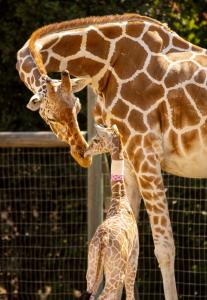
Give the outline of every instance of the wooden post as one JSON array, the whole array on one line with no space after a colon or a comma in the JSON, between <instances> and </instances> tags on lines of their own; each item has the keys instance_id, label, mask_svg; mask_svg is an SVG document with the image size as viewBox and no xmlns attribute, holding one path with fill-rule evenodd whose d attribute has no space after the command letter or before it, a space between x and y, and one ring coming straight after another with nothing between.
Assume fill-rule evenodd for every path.
<instances>
[{"instance_id":1,"label":"wooden post","mask_svg":"<svg viewBox=\"0 0 207 300\"><path fill-rule=\"evenodd\" d=\"M101 155L94 156L92 166L88 170L88 241L90 241L96 229L103 219L103 185L102 164L102 160ZM87 120L88 124L87 128L88 134L88 141L95 134L93 117L92 116L92 110L94 106L95 102L96 96L93 91L89 86L87 89Z\"/></svg>"},{"instance_id":2,"label":"wooden post","mask_svg":"<svg viewBox=\"0 0 207 300\"><path fill-rule=\"evenodd\" d=\"M70 147L65 143L61 141L57 138L53 132L49 131L45 132L0 132L0 147L3 148L14 148L12 147L21 148L25 148L23 147L29 148L29 147L33 148L38 147L36 148L63 147ZM81 132L84 136L87 132Z\"/></svg>"}]
</instances>

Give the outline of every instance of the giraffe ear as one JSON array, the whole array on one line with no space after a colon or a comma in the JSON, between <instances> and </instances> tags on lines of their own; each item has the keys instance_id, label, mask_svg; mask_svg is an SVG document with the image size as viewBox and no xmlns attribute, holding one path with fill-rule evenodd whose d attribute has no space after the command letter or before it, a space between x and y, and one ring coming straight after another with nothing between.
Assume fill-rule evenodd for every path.
<instances>
[{"instance_id":1,"label":"giraffe ear","mask_svg":"<svg viewBox=\"0 0 207 300\"><path fill-rule=\"evenodd\" d=\"M71 91L71 82L69 72L67 70L63 70L65 71L62 71L61 76L61 87L62 91L67 92L65 93L70 93Z\"/></svg>"},{"instance_id":2,"label":"giraffe ear","mask_svg":"<svg viewBox=\"0 0 207 300\"><path fill-rule=\"evenodd\" d=\"M49 97L53 96L54 92L55 94L55 89L52 83L52 79L48 76L45 81L46 81L46 83L47 93Z\"/></svg>"},{"instance_id":3,"label":"giraffe ear","mask_svg":"<svg viewBox=\"0 0 207 300\"><path fill-rule=\"evenodd\" d=\"M37 111L40 107L40 105L42 101L42 99L38 93L37 93L33 95L30 99L27 105L25 106L29 109L33 111Z\"/></svg>"},{"instance_id":4,"label":"giraffe ear","mask_svg":"<svg viewBox=\"0 0 207 300\"><path fill-rule=\"evenodd\" d=\"M72 85L72 89L73 93L79 92L80 91L86 87L90 82L91 80L88 78L73 78L72 80L71 78Z\"/></svg>"}]
</instances>

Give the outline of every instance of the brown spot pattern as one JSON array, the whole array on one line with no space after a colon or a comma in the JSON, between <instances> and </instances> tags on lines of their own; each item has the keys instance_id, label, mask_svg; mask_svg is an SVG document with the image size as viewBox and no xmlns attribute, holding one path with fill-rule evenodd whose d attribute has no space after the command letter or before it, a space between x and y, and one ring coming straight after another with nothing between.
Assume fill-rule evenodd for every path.
<instances>
[{"instance_id":1,"label":"brown spot pattern","mask_svg":"<svg viewBox=\"0 0 207 300\"><path fill-rule=\"evenodd\" d=\"M152 197L152 192L150 191L143 191L142 193L142 197L145 199L151 199Z\"/></svg>"},{"instance_id":2,"label":"brown spot pattern","mask_svg":"<svg viewBox=\"0 0 207 300\"><path fill-rule=\"evenodd\" d=\"M207 67L207 55L198 55L193 59L196 61L202 66L205 67Z\"/></svg>"},{"instance_id":3,"label":"brown spot pattern","mask_svg":"<svg viewBox=\"0 0 207 300\"><path fill-rule=\"evenodd\" d=\"M174 36L172 41L174 46L177 47L184 49L188 49L189 47L189 43L183 39L177 36L175 38Z\"/></svg>"},{"instance_id":4,"label":"brown spot pattern","mask_svg":"<svg viewBox=\"0 0 207 300\"><path fill-rule=\"evenodd\" d=\"M129 157L133 156L133 160L132 160L134 168L136 169L134 170L138 172L140 168L140 164L143 160L145 157L143 150L141 148L137 150L136 153L132 153L132 154L128 152L128 150L127 148L127 152L129 156ZM144 181L145 183L146 185L146 181Z\"/></svg>"},{"instance_id":5,"label":"brown spot pattern","mask_svg":"<svg viewBox=\"0 0 207 300\"><path fill-rule=\"evenodd\" d=\"M194 130L187 132L183 134L182 133L181 139L183 146L186 152L189 152L192 148L192 146L194 146L196 141L200 140L199 139L198 131L197 130Z\"/></svg>"},{"instance_id":6,"label":"brown spot pattern","mask_svg":"<svg viewBox=\"0 0 207 300\"><path fill-rule=\"evenodd\" d=\"M28 47L21 49L18 54L20 57L20 58L24 58L29 55L30 55L30 52Z\"/></svg>"},{"instance_id":7,"label":"brown spot pattern","mask_svg":"<svg viewBox=\"0 0 207 300\"><path fill-rule=\"evenodd\" d=\"M149 154L147 157L151 164L156 165L157 161L155 158L155 155L153 154Z\"/></svg>"},{"instance_id":8,"label":"brown spot pattern","mask_svg":"<svg viewBox=\"0 0 207 300\"><path fill-rule=\"evenodd\" d=\"M204 70L199 71L198 73L194 78L194 80L198 83L203 84L205 82L206 78L206 74Z\"/></svg>"},{"instance_id":9,"label":"brown spot pattern","mask_svg":"<svg viewBox=\"0 0 207 300\"><path fill-rule=\"evenodd\" d=\"M192 106L189 101L184 92L183 89L179 88L180 89L173 90L168 93L168 101L170 105L172 113L172 121L175 128L183 128L186 126L195 125L199 123L200 119L196 111Z\"/></svg>"},{"instance_id":10,"label":"brown spot pattern","mask_svg":"<svg viewBox=\"0 0 207 300\"><path fill-rule=\"evenodd\" d=\"M38 70L37 69L37 68L33 70L33 75L35 79L35 84L36 86L40 86L40 82L39 81L40 75Z\"/></svg>"},{"instance_id":11,"label":"brown spot pattern","mask_svg":"<svg viewBox=\"0 0 207 300\"><path fill-rule=\"evenodd\" d=\"M121 94L123 98L129 101L135 105L136 105L142 109L146 110L148 108L157 101L157 100L162 98L164 94L164 90L162 86L158 84L152 82L145 73L140 73L134 80L130 81L127 83L122 85Z\"/></svg>"},{"instance_id":12,"label":"brown spot pattern","mask_svg":"<svg viewBox=\"0 0 207 300\"><path fill-rule=\"evenodd\" d=\"M148 46L151 51L157 53L161 51L163 42L162 39L157 31L153 31L149 30L144 34L143 39L143 40L147 46Z\"/></svg>"},{"instance_id":13,"label":"brown spot pattern","mask_svg":"<svg viewBox=\"0 0 207 300\"><path fill-rule=\"evenodd\" d=\"M41 53L44 65L46 63L48 56L48 52L46 51L45 51L41 52Z\"/></svg>"},{"instance_id":14,"label":"brown spot pattern","mask_svg":"<svg viewBox=\"0 0 207 300\"><path fill-rule=\"evenodd\" d=\"M30 73L33 69L35 66L33 60L32 61L31 57L29 57L25 59L22 65L22 70L26 73Z\"/></svg>"},{"instance_id":15,"label":"brown spot pattern","mask_svg":"<svg viewBox=\"0 0 207 300\"><path fill-rule=\"evenodd\" d=\"M130 131L126 125L121 121L119 121L115 119L112 118L111 121L112 126L113 124L117 125L118 129L120 133L123 138L122 137L122 142L125 144L127 141L130 135Z\"/></svg>"},{"instance_id":16,"label":"brown spot pattern","mask_svg":"<svg viewBox=\"0 0 207 300\"><path fill-rule=\"evenodd\" d=\"M71 74L75 76L86 76L88 75L92 77L93 76L97 74L104 66L104 64L100 63L88 58L83 57L81 58L80 58L72 60L69 61L68 64L67 68L69 69Z\"/></svg>"},{"instance_id":17,"label":"brown spot pattern","mask_svg":"<svg viewBox=\"0 0 207 300\"><path fill-rule=\"evenodd\" d=\"M136 135L134 136L130 139L130 141L128 146L127 148L127 152L129 156L134 155L134 152L137 147L141 145L142 137L141 135Z\"/></svg>"},{"instance_id":18,"label":"brown spot pattern","mask_svg":"<svg viewBox=\"0 0 207 300\"><path fill-rule=\"evenodd\" d=\"M92 112L96 123L100 125L104 125L103 116L103 112L101 107L99 103L97 102Z\"/></svg>"},{"instance_id":19,"label":"brown spot pattern","mask_svg":"<svg viewBox=\"0 0 207 300\"><path fill-rule=\"evenodd\" d=\"M191 47L192 51L198 52L202 52L203 50L204 49L196 45L192 45L192 49Z\"/></svg>"},{"instance_id":20,"label":"brown spot pattern","mask_svg":"<svg viewBox=\"0 0 207 300\"><path fill-rule=\"evenodd\" d=\"M159 124L161 120L159 115L159 111L157 109L155 110L154 110L147 115L147 121L149 125L150 123L150 127L153 128L154 124L156 127L158 123Z\"/></svg>"},{"instance_id":21,"label":"brown spot pattern","mask_svg":"<svg viewBox=\"0 0 207 300\"><path fill-rule=\"evenodd\" d=\"M59 42L52 48L53 51L64 57L68 57L68 56L76 54L80 49L82 40L82 37L77 35L71 36L67 35L69 36L63 36Z\"/></svg>"},{"instance_id":22,"label":"brown spot pattern","mask_svg":"<svg viewBox=\"0 0 207 300\"><path fill-rule=\"evenodd\" d=\"M166 53L168 54L175 53L173 54L177 53L181 53L181 50L173 48L170 48Z\"/></svg>"},{"instance_id":23,"label":"brown spot pattern","mask_svg":"<svg viewBox=\"0 0 207 300\"><path fill-rule=\"evenodd\" d=\"M157 203L158 207L159 207L163 210L167 207L162 203ZM164 198L164 202L166 203L166 198Z\"/></svg>"},{"instance_id":24,"label":"brown spot pattern","mask_svg":"<svg viewBox=\"0 0 207 300\"><path fill-rule=\"evenodd\" d=\"M46 69L48 72L52 72L59 71L60 61L51 56L48 65L47 63Z\"/></svg>"},{"instance_id":25,"label":"brown spot pattern","mask_svg":"<svg viewBox=\"0 0 207 300\"><path fill-rule=\"evenodd\" d=\"M166 103L164 101L159 105L158 109L160 113L161 120L160 124L161 128L161 132L165 133L164 132L169 128L169 120L168 116L167 107Z\"/></svg>"},{"instance_id":26,"label":"brown spot pattern","mask_svg":"<svg viewBox=\"0 0 207 300\"><path fill-rule=\"evenodd\" d=\"M142 175L139 179L141 186L143 189L149 189L150 187L150 182L153 182L155 180L154 176L152 176Z\"/></svg>"},{"instance_id":27,"label":"brown spot pattern","mask_svg":"<svg viewBox=\"0 0 207 300\"><path fill-rule=\"evenodd\" d=\"M141 171L143 172L141 173L145 173L156 174L157 172L156 168L154 168L150 165L149 164L146 160L142 165Z\"/></svg>"},{"instance_id":28,"label":"brown spot pattern","mask_svg":"<svg viewBox=\"0 0 207 300\"><path fill-rule=\"evenodd\" d=\"M126 27L126 34L133 37L139 37L143 31L144 27L144 24L139 22L133 23L131 22L127 24Z\"/></svg>"},{"instance_id":29,"label":"brown spot pattern","mask_svg":"<svg viewBox=\"0 0 207 300\"><path fill-rule=\"evenodd\" d=\"M143 114L138 111L134 109L130 112L128 119L130 126L134 129L139 132L143 132L142 133L146 131L147 129L146 125L144 123L143 118Z\"/></svg>"},{"instance_id":30,"label":"brown spot pattern","mask_svg":"<svg viewBox=\"0 0 207 300\"><path fill-rule=\"evenodd\" d=\"M165 30L164 32L162 28L157 25L153 25L149 27L149 31L153 31L151 32L156 31L158 33L162 40L162 49L166 48L169 44L169 36L167 32L166 34Z\"/></svg>"},{"instance_id":31,"label":"brown spot pattern","mask_svg":"<svg viewBox=\"0 0 207 300\"><path fill-rule=\"evenodd\" d=\"M204 144L207 145L207 122L205 122L200 128L202 139Z\"/></svg>"},{"instance_id":32,"label":"brown spot pattern","mask_svg":"<svg viewBox=\"0 0 207 300\"><path fill-rule=\"evenodd\" d=\"M147 54L143 47L136 42L131 40L131 39L124 37L116 43L115 51L113 56L112 57L111 61L114 62L115 60L114 69L118 76L122 79L126 79L133 75L137 70L142 69L143 66L147 56ZM127 64L127 69L126 67Z\"/></svg>"},{"instance_id":33,"label":"brown spot pattern","mask_svg":"<svg viewBox=\"0 0 207 300\"><path fill-rule=\"evenodd\" d=\"M186 62L181 62L173 66L168 73L165 79L165 83L166 87L172 87L181 82L191 79L193 75L198 68L198 67L195 63L184 61Z\"/></svg>"},{"instance_id":34,"label":"brown spot pattern","mask_svg":"<svg viewBox=\"0 0 207 300\"><path fill-rule=\"evenodd\" d=\"M118 99L118 100L114 106L112 110L112 114L119 117L119 118L124 119L126 116L129 110L128 104L127 106L121 99Z\"/></svg>"},{"instance_id":35,"label":"brown spot pattern","mask_svg":"<svg viewBox=\"0 0 207 300\"><path fill-rule=\"evenodd\" d=\"M32 76L31 79L31 84L33 84L35 80L34 76Z\"/></svg>"},{"instance_id":36,"label":"brown spot pattern","mask_svg":"<svg viewBox=\"0 0 207 300\"><path fill-rule=\"evenodd\" d=\"M169 59L174 62L177 61L183 60L187 60L191 58L193 54L190 52L179 52L179 51L170 53L170 52L169 50L168 55L167 53Z\"/></svg>"},{"instance_id":37,"label":"brown spot pattern","mask_svg":"<svg viewBox=\"0 0 207 300\"><path fill-rule=\"evenodd\" d=\"M154 225L158 224L158 220L159 220L158 216L155 216L154 215L153 220Z\"/></svg>"},{"instance_id":38,"label":"brown spot pattern","mask_svg":"<svg viewBox=\"0 0 207 300\"><path fill-rule=\"evenodd\" d=\"M147 202L145 202L145 206L147 210L147 211L151 212L153 208L153 206Z\"/></svg>"},{"instance_id":39,"label":"brown spot pattern","mask_svg":"<svg viewBox=\"0 0 207 300\"><path fill-rule=\"evenodd\" d=\"M41 51L47 50L53 46L58 40L59 38L58 37L53 39L52 39L44 44Z\"/></svg>"},{"instance_id":40,"label":"brown spot pattern","mask_svg":"<svg viewBox=\"0 0 207 300\"><path fill-rule=\"evenodd\" d=\"M161 225L165 227L166 227L167 223L167 218L165 216L161 216Z\"/></svg>"},{"instance_id":41,"label":"brown spot pattern","mask_svg":"<svg viewBox=\"0 0 207 300\"><path fill-rule=\"evenodd\" d=\"M161 234L162 236L165 232L165 230L158 227L155 227L155 231ZM159 214L159 213L163 212L155 206L154 205L153 210L154 212Z\"/></svg>"},{"instance_id":42,"label":"brown spot pattern","mask_svg":"<svg viewBox=\"0 0 207 300\"><path fill-rule=\"evenodd\" d=\"M109 26L105 27L99 28L99 32L100 30L107 38L112 39L119 37L122 33L122 28L118 26L116 26L110 27Z\"/></svg>"},{"instance_id":43,"label":"brown spot pattern","mask_svg":"<svg viewBox=\"0 0 207 300\"><path fill-rule=\"evenodd\" d=\"M94 30L90 30L87 35L86 50L91 53L103 59L106 59L108 56L110 44L109 41L107 41Z\"/></svg>"},{"instance_id":44,"label":"brown spot pattern","mask_svg":"<svg viewBox=\"0 0 207 300\"><path fill-rule=\"evenodd\" d=\"M153 145L153 143L155 140L155 135L152 133L150 133L144 137L144 141L143 145L144 143L144 148L147 149L147 148L152 149Z\"/></svg>"},{"instance_id":45,"label":"brown spot pattern","mask_svg":"<svg viewBox=\"0 0 207 300\"><path fill-rule=\"evenodd\" d=\"M189 94L190 94L194 101L196 105L199 110L203 115L207 115L207 89L197 86L194 84L190 84L186 86L186 88Z\"/></svg>"},{"instance_id":46,"label":"brown spot pattern","mask_svg":"<svg viewBox=\"0 0 207 300\"><path fill-rule=\"evenodd\" d=\"M167 60L162 56L152 56L150 62L150 63L147 68L147 72L154 78L157 80L161 80L165 74L169 64Z\"/></svg>"},{"instance_id":47,"label":"brown spot pattern","mask_svg":"<svg viewBox=\"0 0 207 300\"><path fill-rule=\"evenodd\" d=\"M169 133L168 139L171 145L173 150L172 153L179 155L180 153L178 138L178 136L172 129Z\"/></svg>"},{"instance_id":48,"label":"brown spot pattern","mask_svg":"<svg viewBox=\"0 0 207 300\"><path fill-rule=\"evenodd\" d=\"M118 85L118 84L115 77L114 76L111 72L110 72L108 76L108 83L105 87L102 92L104 95L105 101L105 105L106 109L110 105L117 93Z\"/></svg>"}]
</instances>

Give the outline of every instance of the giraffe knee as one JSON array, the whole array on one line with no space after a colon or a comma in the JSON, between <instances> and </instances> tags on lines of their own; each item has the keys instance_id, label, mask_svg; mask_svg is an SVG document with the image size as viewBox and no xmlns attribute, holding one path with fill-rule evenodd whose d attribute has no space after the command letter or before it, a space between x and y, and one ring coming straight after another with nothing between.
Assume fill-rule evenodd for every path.
<instances>
[{"instance_id":1,"label":"giraffe knee","mask_svg":"<svg viewBox=\"0 0 207 300\"><path fill-rule=\"evenodd\" d=\"M160 267L162 267L174 264L175 254L175 248L174 244L166 246L160 245L156 245L155 248L154 252L157 259Z\"/></svg>"}]
</instances>

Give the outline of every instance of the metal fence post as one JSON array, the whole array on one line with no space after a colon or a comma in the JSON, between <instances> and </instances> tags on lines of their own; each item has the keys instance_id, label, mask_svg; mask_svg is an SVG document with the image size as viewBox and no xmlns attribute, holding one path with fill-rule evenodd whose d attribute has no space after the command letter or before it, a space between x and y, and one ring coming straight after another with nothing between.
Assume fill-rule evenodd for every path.
<instances>
[{"instance_id":1,"label":"metal fence post","mask_svg":"<svg viewBox=\"0 0 207 300\"><path fill-rule=\"evenodd\" d=\"M103 219L103 183L102 164L102 160L101 155L94 157L92 165L88 170L88 227L88 241L90 241L96 229ZM93 135L94 137L94 123L92 115L92 110L94 106L95 102L96 96L90 86L87 89L87 118L88 126L87 124L88 138L89 141Z\"/></svg>"}]
</instances>

